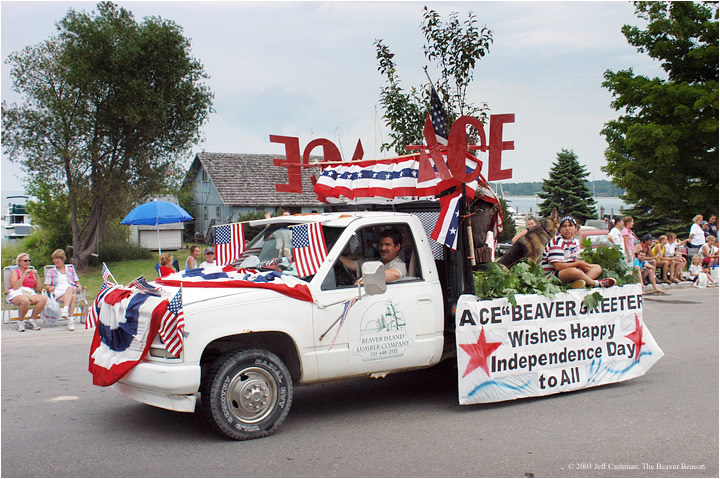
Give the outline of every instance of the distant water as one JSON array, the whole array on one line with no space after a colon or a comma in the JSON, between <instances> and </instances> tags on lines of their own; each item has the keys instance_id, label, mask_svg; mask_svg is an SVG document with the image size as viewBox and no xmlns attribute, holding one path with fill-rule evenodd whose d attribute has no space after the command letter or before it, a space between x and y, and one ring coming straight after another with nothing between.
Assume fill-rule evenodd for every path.
<instances>
[{"instance_id":1,"label":"distant water","mask_svg":"<svg viewBox=\"0 0 720 479\"><path fill-rule=\"evenodd\" d=\"M528 213L537 214L540 208L538 206L543 200L535 196L510 196L506 195L505 198L509 206L515 209L517 213ZM599 214L604 207L604 215L620 215L620 209L627 207L620 198L614 197L597 197L596 207Z\"/></svg>"}]
</instances>

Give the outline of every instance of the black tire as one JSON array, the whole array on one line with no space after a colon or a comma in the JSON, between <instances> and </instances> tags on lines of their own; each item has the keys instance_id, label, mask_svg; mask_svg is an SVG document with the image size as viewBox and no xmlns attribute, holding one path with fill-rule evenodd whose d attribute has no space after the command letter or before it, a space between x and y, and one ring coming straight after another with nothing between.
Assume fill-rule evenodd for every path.
<instances>
[{"instance_id":1,"label":"black tire","mask_svg":"<svg viewBox=\"0 0 720 479\"><path fill-rule=\"evenodd\" d=\"M203 381L201 396L202 408L213 426L224 435L235 440L244 440L260 438L270 435L281 425L289 412L293 396L293 384L288 369L279 357L272 353L261 349L251 349L226 353L214 362Z\"/></svg>"}]
</instances>

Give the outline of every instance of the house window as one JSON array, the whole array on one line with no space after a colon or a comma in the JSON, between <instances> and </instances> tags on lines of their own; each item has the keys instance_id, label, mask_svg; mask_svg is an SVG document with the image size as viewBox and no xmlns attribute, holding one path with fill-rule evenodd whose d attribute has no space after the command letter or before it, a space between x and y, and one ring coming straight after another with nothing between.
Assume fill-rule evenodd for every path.
<instances>
[{"instance_id":1,"label":"house window","mask_svg":"<svg viewBox=\"0 0 720 479\"><path fill-rule=\"evenodd\" d=\"M203 206L203 219L206 220L208 219L208 211L207 206Z\"/></svg>"},{"instance_id":2,"label":"house window","mask_svg":"<svg viewBox=\"0 0 720 479\"><path fill-rule=\"evenodd\" d=\"M219 219L220 217L221 219L221 208L220 206L216 206L216 215L215 217Z\"/></svg>"},{"instance_id":3,"label":"house window","mask_svg":"<svg viewBox=\"0 0 720 479\"><path fill-rule=\"evenodd\" d=\"M203 169L201 172L201 181L204 183L208 182L207 171Z\"/></svg>"}]
</instances>

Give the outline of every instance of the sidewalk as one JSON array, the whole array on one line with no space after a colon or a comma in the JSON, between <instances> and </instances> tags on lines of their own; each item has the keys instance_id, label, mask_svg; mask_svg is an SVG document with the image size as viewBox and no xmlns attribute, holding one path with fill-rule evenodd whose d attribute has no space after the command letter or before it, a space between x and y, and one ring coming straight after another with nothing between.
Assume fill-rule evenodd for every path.
<instances>
[{"instance_id":1,"label":"sidewalk","mask_svg":"<svg viewBox=\"0 0 720 479\"><path fill-rule=\"evenodd\" d=\"M674 292L677 290L682 289L693 288L693 281L682 281L679 283L657 283L658 288L664 290L666 294ZM651 284L646 284L644 287L643 294L648 295L656 295L656 293L653 293L653 289ZM708 285L708 289L709 288L719 287L717 282L711 285Z\"/></svg>"}]
</instances>

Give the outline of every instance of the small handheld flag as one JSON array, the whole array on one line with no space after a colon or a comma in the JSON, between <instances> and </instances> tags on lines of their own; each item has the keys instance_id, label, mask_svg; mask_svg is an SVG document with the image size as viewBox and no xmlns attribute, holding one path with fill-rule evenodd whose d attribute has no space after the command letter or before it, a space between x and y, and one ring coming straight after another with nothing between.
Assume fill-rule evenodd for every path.
<instances>
[{"instance_id":1,"label":"small handheld flag","mask_svg":"<svg viewBox=\"0 0 720 479\"><path fill-rule=\"evenodd\" d=\"M296 265L297 272L299 277L314 275L327 256L328 253L322 229L321 222L299 225L292 227L292 239L293 253Z\"/></svg>"},{"instance_id":2,"label":"small handheld flag","mask_svg":"<svg viewBox=\"0 0 720 479\"><path fill-rule=\"evenodd\" d=\"M220 225L215 227L215 243L216 265L221 266L229 264L233 261L241 256L244 250L244 236L242 223L234 223L230 224Z\"/></svg>"}]
</instances>

